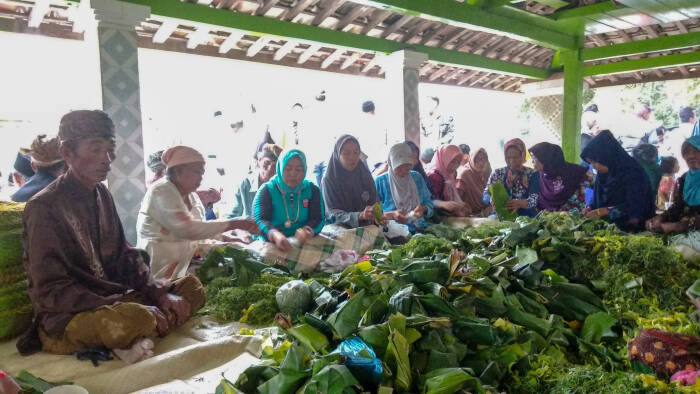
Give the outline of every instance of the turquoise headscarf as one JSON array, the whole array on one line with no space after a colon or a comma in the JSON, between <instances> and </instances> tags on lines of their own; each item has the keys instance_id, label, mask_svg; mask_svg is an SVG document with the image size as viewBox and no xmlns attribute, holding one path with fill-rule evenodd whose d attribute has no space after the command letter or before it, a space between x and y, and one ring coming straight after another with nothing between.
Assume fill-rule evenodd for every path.
<instances>
[{"instance_id":1,"label":"turquoise headscarf","mask_svg":"<svg viewBox=\"0 0 700 394\"><path fill-rule=\"evenodd\" d=\"M690 169L686 174L683 192L683 198L686 204L693 207L700 206L700 170L694 170ZM700 135L698 136L694 136L685 141L700 152Z\"/></svg>"},{"instance_id":2,"label":"turquoise headscarf","mask_svg":"<svg viewBox=\"0 0 700 394\"><path fill-rule=\"evenodd\" d=\"M283 182L283 172L290 160L296 157L300 159L303 167L304 177L306 176L307 168L305 155L302 151L294 149L281 153L281 160L277 160L276 175L273 181L280 190L287 193L295 193L301 190L305 187L308 187L308 181L304 180L295 188L290 188Z\"/></svg>"}]
</instances>

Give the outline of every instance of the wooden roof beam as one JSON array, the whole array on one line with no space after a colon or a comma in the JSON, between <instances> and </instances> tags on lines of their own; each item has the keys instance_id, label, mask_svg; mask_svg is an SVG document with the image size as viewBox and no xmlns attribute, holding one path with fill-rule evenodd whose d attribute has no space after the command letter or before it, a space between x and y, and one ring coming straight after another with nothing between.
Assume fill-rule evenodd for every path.
<instances>
[{"instance_id":1,"label":"wooden roof beam","mask_svg":"<svg viewBox=\"0 0 700 394\"><path fill-rule=\"evenodd\" d=\"M408 31L400 41L403 42L408 42L415 37L426 31L433 23L432 21L424 20L418 20L416 24Z\"/></svg>"},{"instance_id":2,"label":"wooden roof beam","mask_svg":"<svg viewBox=\"0 0 700 394\"><path fill-rule=\"evenodd\" d=\"M435 38L443 34L451 28L453 27L447 24L442 24L441 26L435 29L428 33L421 39L420 44L421 45L426 45Z\"/></svg>"},{"instance_id":3,"label":"wooden roof beam","mask_svg":"<svg viewBox=\"0 0 700 394\"><path fill-rule=\"evenodd\" d=\"M247 49L246 54L247 57L253 57L259 53L263 48L269 44L273 37L271 36L264 36L259 38Z\"/></svg>"},{"instance_id":4,"label":"wooden roof beam","mask_svg":"<svg viewBox=\"0 0 700 394\"><path fill-rule=\"evenodd\" d=\"M633 60L589 66L584 67L584 76L596 76L635 72L649 69L670 67L700 63L700 51L695 52L674 54L657 57L646 58Z\"/></svg>"},{"instance_id":5,"label":"wooden roof beam","mask_svg":"<svg viewBox=\"0 0 700 394\"><path fill-rule=\"evenodd\" d=\"M382 36L380 37L385 39L396 32L414 17L406 15L403 15L400 19L396 21L386 29L384 31L381 35Z\"/></svg>"},{"instance_id":6,"label":"wooden roof beam","mask_svg":"<svg viewBox=\"0 0 700 394\"><path fill-rule=\"evenodd\" d=\"M391 13L390 11L377 9L374 12L370 20L364 28L362 29L361 34L366 36L371 30L375 28L388 17Z\"/></svg>"},{"instance_id":7,"label":"wooden roof beam","mask_svg":"<svg viewBox=\"0 0 700 394\"><path fill-rule=\"evenodd\" d=\"M373 58L368 61L361 71L362 73L366 73L370 70L376 66L379 66L380 60L381 62L380 55L376 54L375 54Z\"/></svg>"},{"instance_id":8,"label":"wooden roof beam","mask_svg":"<svg viewBox=\"0 0 700 394\"><path fill-rule=\"evenodd\" d=\"M288 40L285 44L280 47L275 53L273 57L275 61L279 61L281 60L291 52L298 44L299 43L293 40Z\"/></svg>"},{"instance_id":9,"label":"wooden roof beam","mask_svg":"<svg viewBox=\"0 0 700 394\"><path fill-rule=\"evenodd\" d=\"M312 43L316 46L323 46L339 49L376 53L392 53L406 48L406 44L390 40L327 29L296 23L286 22L268 18L252 16L237 12L224 12L213 8L172 0L121 0L129 3L146 5L151 8L151 13L154 17L177 18L185 18L193 22L206 25L210 28L219 27L255 32L260 35L267 35L282 39L293 39L301 42ZM461 67L533 79L545 79L550 75L549 70L536 67L506 62L482 56L434 47L411 45L414 50L424 53L435 63L456 67Z\"/></svg>"},{"instance_id":10,"label":"wooden roof beam","mask_svg":"<svg viewBox=\"0 0 700 394\"><path fill-rule=\"evenodd\" d=\"M187 43L186 45L188 49L194 49L198 46L206 42L210 39L210 29L203 27L197 27L195 30L189 33Z\"/></svg>"},{"instance_id":11,"label":"wooden roof beam","mask_svg":"<svg viewBox=\"0 0 700 394\"><path fill-rule=\"evenodd\" d=\"M325 69L327 68L337 60L340 59L340 58L345 51L344 49L336 49L324 59L321 65L321 69Z\"/></svg>"},{"instance_id":12,"label":"wooden roof beam","mask_svg":"<svg viewBox=\"0 0 700 394\"><path fill-rule=\"evenodd\" d=\"M338 8L344 4L345 0L330 0L325 2L323 6L323 10L317 14L311 24L314 26L320 25L323 21L334 13Z\"/></svg>"},{"instance_id":13,"label":"wooden roof beam","mask_svg":"<svg viewBox=\"0 0 700 394\"><path fill-rule=\"evenodd\" d=\"M646 40L636 41L596 48L586 48L581 51L581 58L585 61L590 61L607 59L626 56L630 56L653 52L657 52L682 49L688 48L700 45L700 32L694 32L680 35L660 37Z\"/></svg>"},{"instance_id":14,"label":"wooden roof beam","mask_svg":"<svg viewBox=\"0 0 700 394\"><path fill-rule=\"evenodd\" d=\"M315 44L311 44L305 51L301 53L297 61L298 64L303 64L311 58L321 47L321 45Z\"/></svg>"},{"instance_id":15,"label":"wooden roof beam","mask_svg":"<svg viewBox=\"0 0 700 394\"><path fill-rule=\"evenodd\" d=\"M282 20L291 21L298 15L307 8L312 5L315 0L298 0L297 4L283 16Z\"/></svg>"},{"instance_id":16,"label":"wooden roof beam","mask_svg":"<svg viewBox=\"0 0 700 394\"><path fill-rule=\"evenodd\" d=\"M178 23L174 21L170 20L165 20L161 25L153 36L153 42L158 44L163 43L167 40L178 27Z\"/></svg>"},{"instance_id":17,"label":"wooden roof beam","mask_svg":"<svg viewBox=\"0 0 700 394\"><path fill-rule=\"evenodd\" d=\"M360 53L355 52L350 56L346 58L340 67L341 71L346 69L356 62L356 61L360 59L361 55Z\"/></svg>"},{"instance_id":18,"label":"wooden roof beam","mask_svg":"<svg viewBox=\"0 0 700 394\"><path fill-rule=\"evenodd\" d=\"M474 70L469 70L471 71L466 72L464 76L457 82L457 85L462 85L468 81L473 77L479 74L479 72Z\"/></svg>"},{"instance_id":19,"label":"wooden roof beam","mask_svg":"<svg viewBox=\"0 0 700 394\"><path fill-rule=\"evenodd\" d=\"M342 30L356 19L366 13L370 11L370 7L365 7L359 6L361 7L356 7L348 11L346 15L336 24L335 29L338 30Z\"/></svg>"},{"instance_id":20,"label":"wooden roof beam","mask_svg":"<svg viewBox=\"0 0 700 394\"><path fill-rule=\"evenodd\" d=\"M238 41L239 41L244 37L244 32L238 31L233 31L220 45L218 50L220 54L224 54L229 52L232 49L237 46Z\"/></svg>"},{"instance_id":21,"label":"wooden roof beam","mask_svg":"<svg viewBox=\"0 0 700 394\"><path fill-rule=\"evenodd\" d=\"M41 24L43 20L45 15L49 10L50 4L49 0L36 0L30 12L28 22L28 26L32 28L38 28Z\"/></svg>"},{"instance_id":22,"label":"wooden roof beam","mask_svg":"<svg viewBox=\"0 0 700 394\"><path fill-rule=\"evenodd\" d=\"M262 16L263 16L273 7L280 1L278 0L267 0L262 7L260 7L256 10L255 15Z\"/></svg>"},{"instance_id":23,"label":"wooden roof beam","mask_svg":"<svg viewBox=\"0 0 700 394\"><path fill-rule=\"evenodd\" d=\"M443 48L446 48L449 44L450 43L462 37L467 34L471 34L475 32L473 32L465 29L458 28L451 34L445 37L441 42L439 46Z\"/></svg>"},{"instance_id":24,"label":"wooden roof beam","mask_svg":"<svg viewBox=\"0 0 700 394\"><path fill-rule=\"evenodd\" d=\"M452 68L447 66L443 66L438 70L432 73L429 77L429 81L432 82L436 80L447 73L448 72L452 70Z\"/></svg>"},{"instance_id":25,"label":"wooden roof beam","mask_svg":"<svg viewBox=\"0 0 700 394\"><path fill-rule=\"evenodd\" d=\"M355 0L359 3L400 13L404 15L437 21L449 20L451 25L496 34L505 35L519 40L532 42L555 49L576 49L578 45L575 36L578 28L566 26L545 17L507 7L485 10L479 7L453 1L397 0Z\"/></svg>"}]
</instances>

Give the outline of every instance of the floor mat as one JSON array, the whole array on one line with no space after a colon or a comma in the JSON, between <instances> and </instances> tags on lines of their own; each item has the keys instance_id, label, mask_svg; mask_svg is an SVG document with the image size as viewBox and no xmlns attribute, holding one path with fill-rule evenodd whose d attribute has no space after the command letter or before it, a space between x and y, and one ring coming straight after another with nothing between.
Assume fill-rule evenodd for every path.
<instances>
[{"instance_id":1,"label":"floor mat","mask_svg":"<svg viewBox=\"0 0 700 394\"><path fill-rule=\"evenodd\" d=\"M26 357L20 356L15 347L16 340L0 343L0 369L13 376L24 370L48 381L69 381L84 387L92 394L106 393L113 394L129 393L164 385L182 385L163 391L150 389L142 392L212 392L221 379L221 373L225 371L227 378L235 380L240 373L260 356L262 338L258 336L241 336L237 334L244 325L237 323L222 325L215 323L210 317L196 317L164 338L156 339L155 357L135 364L128 365L119 360L105 362L94 368L90 361L78 361L75 357L40 353Z\"/></svg>"}]
</instances>

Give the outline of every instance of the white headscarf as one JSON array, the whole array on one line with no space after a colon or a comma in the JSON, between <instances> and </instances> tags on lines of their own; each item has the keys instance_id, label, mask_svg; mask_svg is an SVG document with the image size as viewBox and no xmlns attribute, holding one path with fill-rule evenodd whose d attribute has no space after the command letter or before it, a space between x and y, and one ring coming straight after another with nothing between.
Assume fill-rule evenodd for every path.
<instances>
[{"instance_id":1,"label":"white headscarf","mask_svg":"<svg viewBox=\"0 0 700 394\"><path fill-rule=\"evenodd\" d=\"M414 164L412 151L409 145L405 143L399 143L392 146L389 155L389 170L388 174L392 196L398 210L403 210L406 214L416 208L420 203L420 199L417 186L410 173L405 178L399 178L395 175L394 170L403 165L410 164L412 168Z\"/></svg>"}]
</instances>

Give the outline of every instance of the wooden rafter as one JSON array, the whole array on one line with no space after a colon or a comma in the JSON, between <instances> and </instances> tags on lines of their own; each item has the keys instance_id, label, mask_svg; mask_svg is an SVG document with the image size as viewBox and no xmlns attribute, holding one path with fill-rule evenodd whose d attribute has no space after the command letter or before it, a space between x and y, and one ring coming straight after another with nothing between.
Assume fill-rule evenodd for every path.
<instances>
[{"instance_id":1,"label":"wooden rafter","mask_svg":"<svg viewBox=\"0 0 700 394\"><path fill-rule=\"evenodd\" d=\"M342 30L350 24L356 19L367 13L371 10L371 7L361 6L360 7L356 7L348 11L340 21L336 24L335 29L338 30Z\"/></svg>"},{"instance_id":2,"label":"wooden rafter","mask_svg":"<svg viewBox=\"0 0 700 394\"><path fill-rule=\"evenodd\" d=\"M323 8L314 18L311 24L314 26L320 25L323 21L334 13L338 8L344 4L345 0L329 0L323 4Z\"/></svg>"},{"instance_id":3,"label":"wooden rafter","mask_svg":"<svg viewBox=\"0 0 700 394\"><path fill-rule=\"evenodd\" d=\"M293 49L299 44L295 41L291 40L289 40L276 51L274 55L274 60L279 61L283 59L286 56L293 51Z\"/></svg>"},{"instance_id":4,"label":"wooden rafter","mask_svg":"<svg viewBox=\"0 0 700 394\"><path fill-rule=\"evenodd\" d=\"M279 0L267 0L263 6L258 8L255 13L256 15L261 16L265 15L267 12L279 2Z\"/></svg>"},{"instance_id":5,"label":"wooden rafter","mask_svg":"<svg viewBox=\"0 0 700 394\"><path fill-rule=\"evenodd\" d=\"M400 41L403 42L408 42L422 33L431 26L434 22L427 20L417 20L413 27L408 31Z\"/></svg>"},{"instance_id":6,"label":"wooden rafter","mask_svg":"<svg viewBox=\"0 0 700 394\"><path fill-rule=\"evenodd\" d=\"M396 33L396 32L413 18L412 16L404 15L387 28L381 35L381 38L387 38L392 34Z\"/></svg>"},{"instance_id":7,"label":"wooden rafter","mask_svg":"<svg viewBox=\"0 0 700 394\"><path fill-rule=\"evenodd\" d=\"M452 27L446 24L442 24L438 27L437 27L431 31L424 35L420 42L420 45L426 45L435 38L447 32L447 31Z\"/></svg>"},{"instance_id":8,"label":"wooden rafter","mask_svg":"<svg viewBox=\"0 0 700 394\"><path fill-rule=\"evenodd\" d=\"M387 18L391 15L391 11L377 9L374 12L370 20L365 27L364 26L360 34L365 35L369 34L369 32L375 28Z\"/></svg>"},{"instance_id":9,"label":"wooden rafter","mask_svg":"<svg viewBox=\"0 0 700 394\"><path fill-rule=\"evenodd\" d=\"M339 60L345 51L344 49L337 49L334 51L325 58L322 63L321 66L322 70L327 68L337 60Z\"/></svg>"},{"instance_id":10,"label":"wooden rafter","mask_svg":"<svg viewBox=\"0 0 700 394\"><path fill-rule=\"evenodd\" d=\"M291 21L298 15L308 7L312 5L316 0L298 0L297 4L287 13L281 18L282 20Z\"/></svg>"},{"instance_id":11,"label":"wooden rafter","mask_svg":"<svg viewBox=\"0 0 700 394\"><path fill-rule=\"evenodd\" d=\"M300 55L297 61L298 64L302 64L309 60L321 47L321 45L316 44L312 44L306 49Z\"/></svg>"},{"instance_id":12,"label":"wooden rafter","mask_svg":"<svg viewBox=\"0 0 700 394\"><path fill-rule=\"evenodd\" d=\"M356 62L356 61L360 59L361 55L360 53L355 52L350 56L349 56L345 59L340 67L341 71L346 69Z\"/></svg>"},{"instance_id":13,"label":"wooden rafter","mask_svg":"<svg viewBox=\"0 0 700 394\"><path fill-rule=\"evenodd\" d=\"M441 68L434 72L429 76L429 81L433 82L448 72L452 70L452 68L448 66L442 66Z\"/></svg>"}]
</instances>

